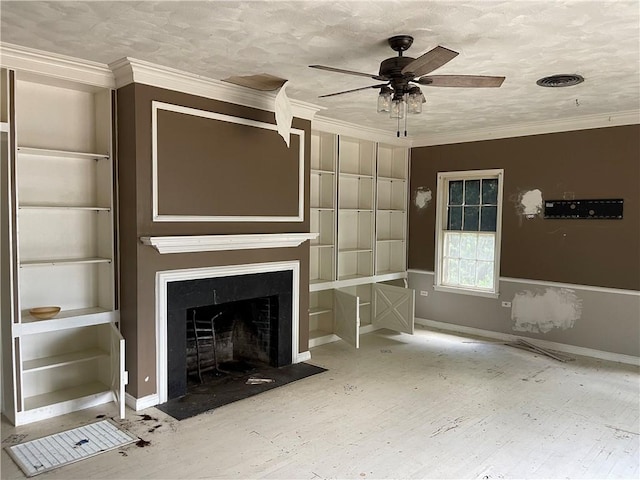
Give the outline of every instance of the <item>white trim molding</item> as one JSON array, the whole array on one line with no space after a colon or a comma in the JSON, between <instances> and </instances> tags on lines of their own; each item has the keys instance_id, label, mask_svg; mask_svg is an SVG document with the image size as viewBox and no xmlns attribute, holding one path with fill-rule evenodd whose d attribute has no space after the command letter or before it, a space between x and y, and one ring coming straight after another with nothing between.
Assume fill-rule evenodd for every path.
<instances>
[{"instance_id":1,"label":"white trim molding","mask_svg":"<svg viewBox=\"0 0 640 480\"><path fill-rule=\"evenodd\" d=\"M399 146L411 147L411 139L406 137L398 138L395 132L374 128L362 126L326 117L316 116L312 121L312 130L314 130L341 135L355 137L359 139L366 140Z\"/></svg>"},{"instance_id":2,"label":"white trim molding","mask_svg":"<svg viewBox=\"0 0 640 480\"><path fill-rule=\"evenodd\" d=\"M640 357L614 353L593 349L554 342L543 340L526 338L541 347L572 354L633 365L640 366ZM453 324L415 317L415 323L424 327L489 338L505 341L515 341L523 336L520 336Z\"/></svg>"},{"instance_id":3,"label":"white trim molding","mask_svg":"<svg viewBox=\"0 0 640 480\"><path fill-rule=\"evenodd\" d=\"M212 79L129 57L125 57L109 64L115 78L115 84L117 88L133 83L138 83L172 90L244 106L275 112L275 92L267 92L259 91L222 81ZM299 118L311 120L323 107L309 103L290 99L293 116Z\"/></svg>"},{"instance_id":4,"label":"white trim molding","mask_svg":"<svg viewBox=\"0 0 640 480\"><path fill-rule=\"evenodd\" d=\"M180 236L146 237L141 237L141 243L153 247L161 254L178 253L187 253L211 251L220 251L250 249L278 248L297 247L305 241L317 238L318 233L285 233L283 234L258 234L224 235Z\"/></svg>"},{"instance_id":5,"label":"white trim molding","mask_svg":"<svg viewBox=\"0 0 640 480\"><path fill-rule=\"evenodd\" d=\"M291 134L299 136L298 159L298 197L297 214L289 216L231 215L220 215L216 216L202 215L167 215L159 213L158 159L158 111L162 110L243 125L277 131L277 125L183 106L156 101L152 101L152 213L154 222L300 222L304 221L304 201L305 193L304 189L305 173L304 163L305 135L304 130L291 128Z\"/></svg>"},{"instance_id":6,"label":"white trim molding","mask_svg":"<svg viewBox=\"0 0 640 480\"><path fill-rule=\"evenodd\" d=\"M435 268L434 289L454 293L476 295L497 298L499 293L501 246L502 215L504 200L503 195L504 169L488 169L484 170L475 170L438 172L437 177L436 210L436 217L435 221L436 231L435 254ZM475 233L483 235L494 234L493 285L491 289L482 289L478 287L467 287L460 284L454 285L445 283L444 278L445 236L446 232L457 233ZM467 230L453 231L447 230L447 215L449 188L449 181L465 180L482 180L487 179L497 179L497 195L496 228L495 232L478 230L471 231Z\"/></svg>"},{"instance_id":7,"label":"white trim molding","mask_svg":"<svg viewBox=\"0 0 640 480\"><path fill-rule=\"evenodd\" d=\"M500 282L518 283L532 285L536 285L560 288L567 288L571 289L623 295L640 296L640 291L634 290L621 289L610 287L604 287L588 285L567 283L529 279L506 277L500 276ZM434 276L434 272L429 270L417 269L408 269L408 273Z\"/></svg>"},{"instance_id":8,"label":"white trim molding","mask_svg":"<svg viewBox=\"0 0 640 480\"><path fill-rule=\"evenodd\" d=\"M589 129L640 124L640 110L627 111L585 116L518 124L512 124L465 131L437 134L413 138L411 143L411 147L419 147L460 143L507 138L574 131Z\"/></svg>"},{"instance_id":9,"label":"white trim molding","mask_svg":"<svg viewBox=\"0 0 640 480\"><path fill-rule=\"evenodd\" d=\"M291 313L292 329L291 355L292 363L299 363L308 358L305 352L299 353L299 327L300 275L300 261L290 261L248 264L162 271L156 272L156 310L155 314L156 330L156 368L158 403L165 403L168 399L167 311L167 289L169 283L179 281L273 272L292 271L292 290Z\"/></svg>"},{"instance_id":10,"label":"white trim molding","mask_svg":"<svg viewBox=\"0 0 640 480\"><path fill-rule=\"evenodd\" d=\"M125 393L125 403L133 410L137 412L145 409L159 404L158 398L158 394L153 394L145 396L146 397L137 398L128 393Z\"/></svg>"},{"instance_id":11,"label":"white trim molding","mask_svg":"<svg viewBox=\"0 0 640 480\"><path fill-rule=\"evenodd\" d=\"M0 43L0 63L4 67L66 81L78 82L102 88L116 88L112 70L105 64L84 60L25 47L6 43Z\"/></svg>"}]
</instances>

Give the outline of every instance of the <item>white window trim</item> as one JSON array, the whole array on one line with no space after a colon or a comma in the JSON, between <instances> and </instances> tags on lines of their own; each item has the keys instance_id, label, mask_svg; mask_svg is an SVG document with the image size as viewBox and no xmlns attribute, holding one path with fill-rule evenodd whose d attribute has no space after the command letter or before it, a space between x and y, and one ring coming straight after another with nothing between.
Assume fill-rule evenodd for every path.
<instances>
[{"instance_id":1,"label":"white window trim","mask_svg":"<svg viewBox=\"0 0 640 480\"><path fill-rule=\"evenodd\" d=\"M502 219L504 169L489 169L485 170L438 172L437 181L436 204L436 224L435 267L434 290L444 292L464 294L495 298L499 297ZM445 187L447 182L452 179L471 180L492 177L498 177L498 195L497 216L494 270L494 290L482 290L471 288L446 286L442 284L442 254L444 247L444 233L446 225L446 200L448 191Z\"/></svg>"}]
</instances>

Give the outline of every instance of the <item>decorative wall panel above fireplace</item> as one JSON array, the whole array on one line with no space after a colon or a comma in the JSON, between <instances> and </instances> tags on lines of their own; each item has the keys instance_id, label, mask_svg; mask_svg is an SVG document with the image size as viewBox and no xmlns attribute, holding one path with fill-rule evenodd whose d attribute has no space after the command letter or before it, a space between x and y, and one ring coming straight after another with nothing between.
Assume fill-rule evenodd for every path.
<instances>
[{"instance_id":1,"label":"decorative wall panel above fireplace","mask_svg":"<svg viewBox=\"0 0 640 480\"><path fill-rule=\"evenodd\" d=\"M304 155L305 145L304 130L291 129L291 148L287 147L278 134L276 125L259 121L161 102L152 101L152 133L153 221L158 222L302 222L304 218ZM279 195L272 195L276 189Z\"/></svg>"}]
</instances>

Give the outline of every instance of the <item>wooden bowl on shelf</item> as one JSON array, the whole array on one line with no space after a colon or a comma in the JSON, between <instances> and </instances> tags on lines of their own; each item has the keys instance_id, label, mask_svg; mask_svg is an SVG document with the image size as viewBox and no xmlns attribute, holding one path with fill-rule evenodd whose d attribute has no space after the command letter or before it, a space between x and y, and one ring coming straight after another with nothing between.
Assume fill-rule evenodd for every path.
<instances>
[{"instance_id":1,"label":"wooden bowl on shelf","mask_svg":"<svg viewBox=\"0 0 640 480\"><path fill-rule=\"evenodd\" d=\"M30 315L38 319L50 319L56 316L60 311L62 307L56 306L46 306L42 307L37 307L29 309Z\"/></svg>"}]
</instances>

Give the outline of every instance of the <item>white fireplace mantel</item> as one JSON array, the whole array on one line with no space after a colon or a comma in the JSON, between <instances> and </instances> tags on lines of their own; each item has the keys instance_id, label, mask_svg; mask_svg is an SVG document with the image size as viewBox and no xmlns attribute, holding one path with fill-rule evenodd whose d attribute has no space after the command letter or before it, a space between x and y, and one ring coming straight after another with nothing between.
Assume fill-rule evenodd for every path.
<instances>
[{"instance_id":1,"label":"white fireplace mantel","mask_svg":"<svg viewBox=\"0 0 640 480\"><path fill-rule=\"evenodd\" d=\"M156 249L160 254L234 250L274 248L297 247L305 241L316 239L319 233L280 233L276 234L253 234L231 235L205 235L183 236L156 236L140 237L141 242Z\"/></svg>"}]
</instances>

